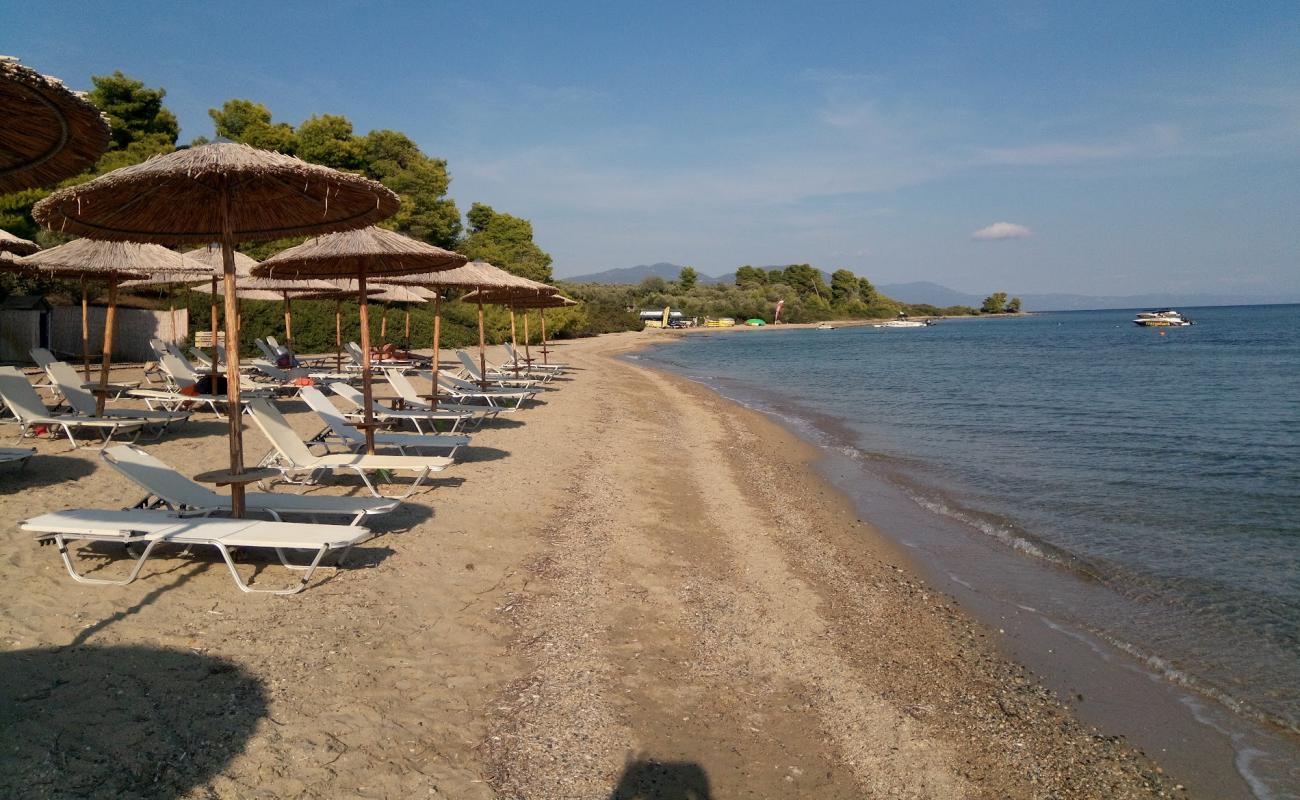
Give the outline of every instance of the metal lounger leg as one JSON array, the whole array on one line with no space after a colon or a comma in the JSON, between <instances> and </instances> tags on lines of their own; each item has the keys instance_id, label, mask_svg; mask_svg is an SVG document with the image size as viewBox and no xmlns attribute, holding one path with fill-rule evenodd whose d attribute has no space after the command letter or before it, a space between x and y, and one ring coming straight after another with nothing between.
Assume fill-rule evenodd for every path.
<instances>
[{"instance_id":1,"label":"metal lounger leg","mask_svg":"<svg viewBox=\"0 0 1300 800\"><path fill-rule=\"evenodd\" d=\"M63 561L69 573L73 579L81 583L101 585L125 585L135 581L145 562L158 542L163 540L159 538L151 539L143 552L137 559L127 578L119 580L89 578L78 573L73 564L68 549L67 542L63 534L56 534L54 538Z\"/></svg>"},{"instance_id":2,"label":"metal lounger leg","mask_svg":"<svg viewBox=\"0 0 1300 800\"><path fill-rule=\"evenodd\" d=\"M297 584L287 589L259 589L249 586L242 578L238 572L228 549L223 543L218 542L211 543L219 550L235 581L241 590L247 593L261 593L281 595L294 594L300 592L305 588L311 577L325 555L331 548L327 545L320 547L310 565L305 567L293 567L287 564L280 548L275 548L281 561L292 569L305 571Z\"/></svg>"}]
</instances>

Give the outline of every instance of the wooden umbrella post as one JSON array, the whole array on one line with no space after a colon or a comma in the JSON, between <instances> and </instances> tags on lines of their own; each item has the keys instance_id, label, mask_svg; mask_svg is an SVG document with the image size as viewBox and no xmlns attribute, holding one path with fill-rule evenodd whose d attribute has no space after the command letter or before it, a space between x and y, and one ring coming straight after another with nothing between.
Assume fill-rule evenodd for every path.
<instances>
[{"instance_id":1,"label":"wooden umbrella post","mask_svg":"<svg viewBox=\"0 0 1300 800\"><path fill-rule=\"evenodd\" d=\"M221 199L222 231L222 248L226 333L226 368L229 429L230 472L233 477L243 473L242 430L242 409L240 401L239 366L239 318L236 294L236 277L234 257L234 238L230 220L230 193L223 188ZM245 515L245 484L235 481L230 483L232 510L232 517L241 518Z\"/></svg>"},{"instance_id":2,"label":"wooden umbrella post","mask_svg":"<svg viewBox=\"0 0 1300 800\"><path fill-rule=\"evenodd\" d=\"M514 354L518 346L516 324L516 318L514 306L511 303L508 307L510 317L511 335L511 342L512 346L511 353ZM519 371L519 365L517 356L512 358L514 370L517 374Z\"/></svg>"},{"instance_id":3,"label":"wooden umbrella post","mask_svg":"<svg viewBox=\"0 0 1300 800\"><path fill-rule=\"evenodd\" d=\"M529 315L528 310L524 309L524 338L525 360L525 366L530 368L532 362L530 350Z\"/></svg>"},{"instance_id":4,"label":"wooden umbrella post","mask_svg":"<svg viewBox=\"0 0 1300 800\"><path fill-rule=\"evenodd\" d=\"M434 305L435 317L433 325L431 388L430 404L433 409L437 410L439 388L438 379L440 364L440 304L442 295L440 291L434 295Z\"/></svg>"},{"instance_id":5,"label":"wooden umbrella post","mask_svg":"<svg viewBox=\"0 0 1300 800\"><path fill-rule=\"evenodd\" d=\"M104 411L108 388L113 334L117 295L118 281L116 276L109 276L108 301L103 339L103 350L100 379L100 390L97 394L96 403L96 416L102 416Z\"/></svg>"},{"instance_id":6,"label":"wooden umbrella post","mask_svg":"<svg viewBox=\"0 0 1300 800\"><path fill-rule=\"evenodd\" d=\"M341 298L336 298L336 372L341 372L342 368L341 316Z\"/></svg>"},{"instance_id":7,"label":"wooden umbrella post","mask_svg":"<svg viewBox=\"0 0 1300 800\"><path fill-rule=\"evenodd\" d=\"M371 381L371 359L366 280L365 273L358 274L359 308L361 344L363 360L362 368L363 378L363 416L367 453L373 454L375 449L374 439L373 392Z\"/></svg>"},{"instance_id":8,"label":"wooden umbrella post","mask_svg":"<svg viewBox=\"0 0 1300 800\"><path fill-rule=\"evenodd\" d=\"M479 381L481 388L488 388L488 382L486 376L485 343L485 327L483 303L480 295L478 302L479 351L480 359L480 379ZM477 291L481 293L483 287L476 287Z\"/></svg>"},{"instance_id":9,"label":"wooden umbrella post","mask_svg":"<svg viewBox=\"0 0 1300 800\"><path fill-rule=\"evenodd\" d=\"M283 291L282 294L284 302L284 314L286 345L291 353L295 351L293 343L292 325L291 318L291 302L288 291Z\"/></svg>"},{"instance_id":10,"label":"wooden umbrella post","mask_svg":"<svg viewBox=\"0 0 1300 800\"><path fill-rule=\"evenodd\" d=\"M218 327L217 292L217 275L214 270L211 280L210 306L212 361L211 374L213 386L215 387L215 379L219 371L219 351L217 339Z\"/></svg>"},{"instance_id":11,"label":"wooden umbrella post","mask_svg":"<svg viewBox=\"0 0 1300 800\"><path fill-rule=\"evenodd\" d=\"M410 330L410 309L408 304L405 309L404 334L404 340L403 340L405 347L409 348L411 339Z\"/></svg>"},{"instance_id":12,"label":"wooden umbrella post","mask_svg":"<svg viewBox=\"0 0 1300 800\"><path fill-rule=\"evenodd\" d=\"M547 345L545 314L545 308L539 308L540 323L541 349L543 357L543 363L548 364L548 357L549 349Z\"/></svg>"},{"instance_id":13,"label":"wooden umbrella post","mask_svg":"<svg viewBox=\"0 0 1300 800\"><path fill-rule=\"evenodd\" d=\"M387 316L389 309L388 303L383 303L383 310L381 318L381 329L380 334L381 342L381 346L387 343L386 335L387 325Z\"/></svg>"},{"instance_id":14,"label":"wooden umbrella post","mask_svg":"<svg viewBox=\"0 0 1300 800\"><path fill-rule=\"evenodd\" d=\"M89 334L88 309L88 299L87 278L82 275L81 284L82 337L83 349L83 369L85 381L90 382Z\"/></svg>"},{"instance_id":15,"label":"wooden umbrella post","mask_svg":"<svg viewBox=\"0 0 1300 800\"><path fill-rule=\"evenodd\" d=\"M169 287L168 292L170 318L171 336L172 343L178 342L174 297L174 291Z\"/></svg>"}]
</instances>

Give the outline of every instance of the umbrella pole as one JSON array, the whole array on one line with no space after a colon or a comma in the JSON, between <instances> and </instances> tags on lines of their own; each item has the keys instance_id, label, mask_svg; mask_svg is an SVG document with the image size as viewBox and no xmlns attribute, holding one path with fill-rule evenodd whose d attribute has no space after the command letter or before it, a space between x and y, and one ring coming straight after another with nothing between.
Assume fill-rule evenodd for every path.
<instances>
[{"instance_id":1,"label":"umbrella pole","mask_svg":"<svg viewBox=\"0 0 1300 800\"><path fill-rule=\"evenodd\" d=\"M342 368L342 358L341 354L342 350L341 335L341 298L336 298L336 372L341 372Z\"/></svg>"},{"instance_id":2,"label":"umbrella pole","mask_svg":"<svg viewBox=\"0 0 1300 800\"><path fill-rule=\"evenodd\" d=\"M366 292L366 277L363 273L358 275L359 307L361 346L363 357L362 371L363 383L363 425L368 455L374 453L373 390L371 380L371 358L368 307Z\"/></svg>"},{"instance_id":3,"label":"umbrella pole","mask_svg":"<svg viewBox=\"0 0 1300 800\"><path fill-rule=\"evenodd\" d=\"M516 318L514 305L508 306L510 316L512 353L514 353L518 345L516 326ZM513 360L515 373L519 371L519 366L517 356Z\"/></svg>"},{"instance_id":4,"label":"umbrella pole","mask_svg":"<svg viewBox=\"0 0 1300 800\"><path fill-rule=\"evenodd\" d=\"M295 352L293 341L291 318L291 302L288 292L286 291L282 293L284 300L284 312L285 328L286 344L291 354Z\"/></svg>"},{"instance_id":5,"label":"umbrella pole","mask_svg":"<svg viewBox=\"0 0 1300 800\"><path fill-rule=\"evenodd\" d=\"M541 339L541 349L543 356L543 363L547 365L549 350L547 346L546 333L545 312L545 308L541 308L539 311L541 331L540 333Z\"/></svg>"},{"instance_id":6,"label":"umbrella pole","mask_svg":"<svg viewBox=\"0 0 1300 800\"><path fill-rule=\"evenodd\" d=\"M240 401L239 362L239 312L236 295L236 275L234 259L234 238L230 220L230 199L228 191L223 191L221 197L222 233L222 259L223 263L226 337L225 345L229 431L230 473L235 477L244 472L242 442L242 407ZM245 514L245 484L233 480L230 484L233 517L242 518Z\"/></svg>"},{"instance_id":7,"label":"umbrella pole","mask_svg":"<svg viewBox=\"0 0 1300 800\"><path fill-rule=\"evenodd\" d=\"M212 367L211 372L213 386L215 387L215 379L218 373L220 360L217 337L218 331L217 290L217 276L215 271L211 278L210 310L212 345Z\"/></svg>"},{"instance_id":8,"label":"umbrella pole","mask_svg":"<svg viewBox=\"0 0 1300 800\"><path fill-rule=\"evenodd\" d=\"M387 344L386 334L387 326L387 315L389 310L389 306L386 302L383 306L383 310L381 320L381 329L380 334L381 342L381 346Z\"/></svg>"},{"instance_id":9,"label":"umbrella pole","mask_svg":"<svg viewBox=\"0 0 1300 800\"><path fill-rule=\"evenodd\" d=\"M485 329L483 304L480 296L478 303L479 348L480 362L480 384L481 388L487 388L488 384L486 377L485 344ZM477 287L481 293L481 287Z\"/></svg>"},{"instance_id":10,"label":"umbrella pole","mask_svg":"<svg viewBox=\"0 0 1300 800\"><path fill-rule=\"evenodd\" d=\"M82 295L81 299L82 321L83 364L84 380L89 382L90 378L89 337L88 308L88 298L87 279L83 276L81 280L81 285Z\"/></svg>"},{"instance_id":11,"label":"umbrella pole","mask_svg":"<svg viewBox=\"0 0 1300 800\"><path fill-rule=\"evenodd\" d=\"M433 409L437 410L438 394L438 376L440 365L440 312L441 292L434 295L434 305L435 317L433 325L433 342L430 404Z\"/></svg>"},{"instance_id":12,"label":"umbrella pole","mask_svg":"<svg viewBox=\"0 0 1300 800\"><path fill-rule=\"evenodd\" d=\"M405 310L404 344L408 349L410 345L410 315L409 304Z\"/></svg>"},{"instance_id":13,"label":"umbrella pole","mask_svg":"<svg viewBox=\"0 0 1300 800\"><path fill-rule=\"evenodd\" d=\"M171 332L171 339L173 343L178 342L174 297L174 292L169 288L168 292Z\"/></svg>"},{"instance_id":14,"label":"umbrella pole","mask_svg":"<svg viewBox=\"0 0 1300 800\"><path fill-rule=\"evenodd\" d=\"M526 308L524 311L524 338L525 360L525 366L530 368L532 362L530 350L529 315Z\"/></svg>"},{"instance_id":15,"label":"umbrella pole","mask_svg":"<svg viewBox=\"0 0 1300 800\"><path fill-rule=\"evenodd\" d=\"M96 395L96 416L103 416L108 389L113 334L117 295L118 282L116 276L111 276L109 281L108 294L108 306L106 312L105 327L103 339L103 353L101 365L100 388Z\"/></svg>"}]
</instances>

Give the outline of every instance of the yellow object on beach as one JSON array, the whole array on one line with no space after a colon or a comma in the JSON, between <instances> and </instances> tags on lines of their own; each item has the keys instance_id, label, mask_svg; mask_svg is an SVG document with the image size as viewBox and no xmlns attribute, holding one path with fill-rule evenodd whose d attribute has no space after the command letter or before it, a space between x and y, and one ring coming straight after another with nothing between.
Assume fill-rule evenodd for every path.
<instances>
[{"instance_id":1,"label":"yellow object on beach","mask_svg":"<svg viewBox=\"0 0 1300 800\"><path fill-rule=\"evenodd\" d=\"M732 327L736 325L735 319L727 317L722 318L706 318L705 323L705 327Z\"/></svg>"}]
</instances>

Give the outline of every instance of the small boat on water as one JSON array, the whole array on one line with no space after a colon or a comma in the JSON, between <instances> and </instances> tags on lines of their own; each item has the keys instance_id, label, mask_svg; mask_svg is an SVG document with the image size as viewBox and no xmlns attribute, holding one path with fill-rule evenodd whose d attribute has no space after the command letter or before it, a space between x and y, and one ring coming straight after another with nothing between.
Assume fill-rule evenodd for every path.
<instances>
[{"instance_id":1,"label":"small boat on water","mask_svg":"<svg viewBox=\"0 0 1300 800\"><path fill-rule=\"evenodd\" d=\"M921 328L933 326L934 324L933 320L910 320L905 313L900 312L897 319L892 320L881 323L873 324L873 328Z\"/></svg>"},{"instance_id":2,"label":"small boat on water","mask_svg":"<svg viewBox=\"0 0 1300 800\"><path fill-rule=\"evenodd\" d=\"M828 322L822 322L817 326L816 330L833 330L836 328Z\"/></svg>"},{"instance_id":3,"label":"small boat on water","mask_svg":"<svg viewBox=\"0 0 1300 800\"><path fill-rule=\"evenodd\" d=\"M1192 320L1185 318L1177 311L1169 309L1139 312L1133 321L1136 325L1148 327L1183 327L1195 324Z\"/></svg>"}]
</instances>

